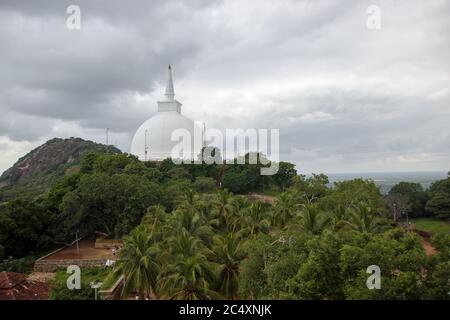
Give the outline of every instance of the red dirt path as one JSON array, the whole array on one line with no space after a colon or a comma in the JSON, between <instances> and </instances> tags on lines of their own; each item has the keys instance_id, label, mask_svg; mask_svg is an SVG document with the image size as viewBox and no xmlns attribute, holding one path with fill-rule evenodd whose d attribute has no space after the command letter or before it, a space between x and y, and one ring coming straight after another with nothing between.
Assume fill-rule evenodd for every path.
<instances>
[{"instance_id":1,"label":"red dirt path","mask_svg":"<svg viewBox=\"0 0 450 320\"><path fill-rule=\"evenodd\" d=\"M423 238L422 237L422 241L423 247L425 251L426 255L430 256L436 253L436 250L427 239Z\"/></svg>"}]
</instances>

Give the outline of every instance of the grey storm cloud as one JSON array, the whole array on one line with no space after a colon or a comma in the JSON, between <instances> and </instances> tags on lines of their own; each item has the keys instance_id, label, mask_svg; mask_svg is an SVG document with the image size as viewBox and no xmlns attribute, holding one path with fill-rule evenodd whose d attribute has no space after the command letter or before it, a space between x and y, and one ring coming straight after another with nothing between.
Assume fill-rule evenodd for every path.
<instances>
[{"instance_id":1,"label":"grey storm cloud","mask_svg":"<svg viewBox=\"0 0 450 320\"><path fill-rule=\"evenodd\" d=\"M120 148L128 152L132 136L139 125L156 111L156 102L162 95L166 65L174 64L175 90L186 115L206 122L208 127L227 128L280 128L281 158L298 164L298 170L328 172L398 170L447 170L450 162L450 59L450 2L442 0L428 1L385 0L347 1L342 0L222 1L90 1L84 0L32 1L2 0L0 4L0 151L4 156L0 164L0 171L5 169L30 148L54 136L77 136L104 142L104 132L107 127ZM81 7L81 30L66 29L66 8L73 3ZM366 25L368 6L374 4L381 8L381 30L369 30Z\"/></svg>"}]
</instances>

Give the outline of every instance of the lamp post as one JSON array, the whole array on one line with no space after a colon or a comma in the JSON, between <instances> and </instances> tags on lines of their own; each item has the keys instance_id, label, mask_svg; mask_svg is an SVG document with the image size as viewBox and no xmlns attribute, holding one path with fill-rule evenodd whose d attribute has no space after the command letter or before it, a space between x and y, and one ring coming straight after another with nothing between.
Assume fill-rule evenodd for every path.
<instances>
[{"instance_id":1,"label":"lamp post","mask_svg":"<svg viewBox=\"0 0 450 320\"><path fill-rule=\"evenodd\" d=\"M148 131L146 128L145 133L144 139L145 141L145 145L144 147L145 159L143 160L147 161L148 148L147 141L147 135Z\"/></svg>"},{"instance_id":2,"label":"lamp post","mask_svg":"<svg viewBox=\"0 0 450 320\"><path fill-rule=\"evenodd\" d=\"M94 281L90 283L91 288L95 290L95 300L97 300L97 289L100 288L103 283L98 281Z\"/></svg>"},{"instance_id":3,"label":"lamp post","mask_svg":"<svg viewBox=\"0 0 450 320\"><path fill-rule=\"evenodd\" d=\"M397 221L397 203L395 202L393 203L394 217L394 222L396 225Z\"/></svg>"},{"instance_id":4,"label":"lamp post","mask_svg":"<svg viewBox=\"0 0 450 320\"><path fill-rule=\"evenodd\" d=\"M407 228L408 232L410 228L409 222L409 218L408 211L406 211L406 218Z\"/></svg>"},{"instance_id":5,"label":"lamp post","mask_svg":"<svg viewBox=\"0 0 450 320\"><path fill-rule=\"evenodd\" d=\"M76 240L77 252L78 257L79 255L79 248L78 233L79 232L77 229L76 234Z\"/></svg>"}]
</instances>

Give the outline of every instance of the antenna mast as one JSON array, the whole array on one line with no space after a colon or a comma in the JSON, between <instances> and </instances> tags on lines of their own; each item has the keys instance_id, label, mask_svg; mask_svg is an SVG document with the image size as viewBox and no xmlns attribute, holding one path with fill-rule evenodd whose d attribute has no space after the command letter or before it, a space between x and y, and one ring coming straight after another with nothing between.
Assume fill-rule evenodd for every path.
<instances>
[{"instance_id":1,"label":"antenna mast","mask_svg":"<svg viewBox=\"0 0 450 320\"><path fill-rule=\"evenodd\" d=\"M147 161L148 146L147 145L147 134L148 130L146 128L145 133L145 146L144 151L145 155L144 160Z\"/></svg>"},{"instance_id":2,"label":"antenna mast","mask_svg":"<svg viewBox=\"0 0 450 320\"><path fill-rule=\"evenodd\" d=\"M205 122L203 122L202 135L202 147L205 148L206 146L205 134L206 128Z\"/></svg>"}]
</instances>

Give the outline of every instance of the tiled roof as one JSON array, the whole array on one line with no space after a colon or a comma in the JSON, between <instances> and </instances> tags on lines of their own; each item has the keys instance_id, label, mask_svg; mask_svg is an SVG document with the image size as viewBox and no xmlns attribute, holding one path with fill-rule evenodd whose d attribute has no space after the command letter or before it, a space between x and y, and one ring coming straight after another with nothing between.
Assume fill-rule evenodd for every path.
<instances>
[{"instance_id":1,"label":"tiled roof","mask_svg":"<svg viewBox=\"0 0 450 320\"><path fill-rule=\"evenodd\" d=\"M26 280L26 275L20 273L10 272L2 271L4 272L0 272L0 289L8 289L13 287Z\"/></svg>"},{"instance_id":2,"label":"tiled roof","mask_svg":"<svg viewBox=\"0 0 450 320\"><path fill-rule=\"evenodd\" d=\"M0 300L37 300L48 299L50 291L50 287L47 283L38 281L30 280L26 278L28 277L24 274L9 272L0 272Z\"/></svg>"}]
</instances>

